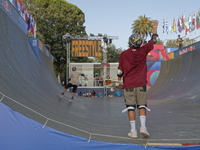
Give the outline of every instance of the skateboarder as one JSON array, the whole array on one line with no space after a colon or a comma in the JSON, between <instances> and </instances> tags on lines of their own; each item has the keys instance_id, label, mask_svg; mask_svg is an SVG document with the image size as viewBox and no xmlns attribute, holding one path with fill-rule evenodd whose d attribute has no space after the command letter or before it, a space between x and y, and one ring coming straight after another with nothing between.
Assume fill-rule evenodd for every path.
<instances>
[{"instance_id":1,"label":"skateboarder","mask_svg":"<svg viewBox=\"0 0 200 150\"><path fill-rule=\"evenodd\" d=\"M152 36L150 41L146 44L141 47L142 41L140 35L136 33L132 34L129 38L129 44L130 48L125 51L122 52L120 56L118 71L118 80L121 81L121 77L123 77L123 84L125 100L126 110L125 108L122 112L128 111L129 121L130 119L131 130L128 134L129 137L133 138L137 138L137 135L135 119L135 110L139 108L140 124L141 122L140 133L145 137L147 137L151 135L147 132L146 123L146 110L150 110L147 107L146 91L147 75L147 71L146 58L148 54L152 49L153 51L153 44L157 43L158 37L158 36L157 32L152 35Z\"/></svg>"},{"instance_id":2,"label":"skateboarder","mask_svg":"<svg viewBox=\"0 0 200 150\"><path fill-rule=\"evenodd\" d=\"M72 67L72 71L69 78L69 81L71 81L71 83L66 84L64 90L61 94L61 96L60 94L61 99L67 89L70 87L73 87L72 94L71 100L72 99L74 99L72 98L76 95L76 91L79 83L79 76L81 75L82 76L87 80L88 80L87 77L84 77L86 76L82 73L76 71L76 67Z\"/></svg>"}]
</instances>

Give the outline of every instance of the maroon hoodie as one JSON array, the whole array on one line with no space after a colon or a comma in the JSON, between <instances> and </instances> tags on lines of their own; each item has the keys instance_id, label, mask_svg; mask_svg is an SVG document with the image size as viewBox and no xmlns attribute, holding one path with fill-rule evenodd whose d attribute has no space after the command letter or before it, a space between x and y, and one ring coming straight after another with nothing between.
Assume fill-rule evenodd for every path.
<instances>
[{"instance_id":1,"label":"maroon hoodie","mask_svg":"<svg viewBox=\"0 0 200 150\"><path fill-rule=\"evenodd\" d=\"M127 49L127 50L122 52L120 56L119 65L119 69L123 71L123 84L124 82L123 88L131 88L135 87L144 86L147 84L147 69L146 58L149 52L154 49L153 42L150 40L149 42L141 47L136 49L132 48Z\"/></svg>"}]
</instances>

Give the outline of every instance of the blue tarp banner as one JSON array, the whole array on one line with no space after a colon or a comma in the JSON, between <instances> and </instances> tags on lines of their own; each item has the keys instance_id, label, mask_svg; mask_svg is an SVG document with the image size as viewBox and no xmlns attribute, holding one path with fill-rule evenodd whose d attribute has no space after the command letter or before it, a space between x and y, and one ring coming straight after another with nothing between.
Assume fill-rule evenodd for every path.
<instances>
[{"instance_id":1,"label":"blue tarp banner","mask_svg":"<svg viewBox=\"0 0 200 150\"><path fill-rule=\"evenodd\" d=\"M39 39L37 38L29 38L29 41L38 59L41 64L40 58L39 51Z\"/></svg>"},{"instance_id":2,"label":"blue tarp banner","mask_svg":"<svg viewBox=\"0 0 200 150\"><path fill-rule=\"evenodd\" d=\"M128 150L132 149L143 150L168 150L166 149L173 150L199 150L200 146L183 146L171 147L167 146L163 147L157 146L149 146L145 147L144 145L128 144L121 144L102 142L91 140L90 144L87 139L67 134L56 130L46 126L43 129L43 125L13 110L1 102L0 103L0 149L5 150L69 150L108 150Z\"/></svg>"},{"instance_id":3,"label":"blue tarp banner","mask_svg":"<svg viewBox=\"0 0 200 150\"><path fill-rule=\"evenodd\" d=\"M174 58L178 57L184 54L189 53L193 51L200 50L200 42L196 42L198 43L195 43L186 47L182 48L178 50L174 51Z\"/></svg>"},{"instance_id":4,"label":"blue tarp banner","mask_svg":"<svg viewBox=\"0 0 200 150\"><path fill-rule=\"evenodd\" d=\"M168 54L177 50L179 48L166 48L167 54Z\"/></svg>"}]
</instances>

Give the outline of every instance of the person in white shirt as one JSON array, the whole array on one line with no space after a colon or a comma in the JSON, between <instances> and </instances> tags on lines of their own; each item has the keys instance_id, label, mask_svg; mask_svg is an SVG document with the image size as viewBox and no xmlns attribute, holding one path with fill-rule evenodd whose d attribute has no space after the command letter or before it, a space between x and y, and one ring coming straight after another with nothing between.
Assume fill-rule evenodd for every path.
<instances>
[{"instance_id":1,"label":"person in white shirt","mask_svg":"<svg viewBox=\"0 0 200 150\"><path fill-rule=\"evenodd\" d=\"M82 73L76 71L76 67L72 67L72 71L69 78L69 81L71 81L71 83L66 84L64 90L61 94L60 96L61 98L69 87L73 87L72 94L71 100L72 99L74 99L72 98L76 95L76 91L79 83L79 76L81 75L82 76L87 80L88 80L86 76L85 78L85 75Z\"/></svg>"}]
</instances>

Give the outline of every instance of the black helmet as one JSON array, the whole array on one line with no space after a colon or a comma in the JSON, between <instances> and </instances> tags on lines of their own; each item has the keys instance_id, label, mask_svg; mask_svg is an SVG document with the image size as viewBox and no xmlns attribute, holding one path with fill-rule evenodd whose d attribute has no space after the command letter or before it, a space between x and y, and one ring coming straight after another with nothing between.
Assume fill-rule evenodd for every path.
<instances>
[{"instance_id":1,"label":"black helmet","mask_svg":"<svg viewBox=\"0 0 200 150\"><path fill-rule=\"evenodd\" d=\"M74 67L76 66L72 67L72 71L76 71L76 67Z\"/></svg>"},{"instance_id":2,"label":"black helmet","mask_svg":"<svg viewBox=\"0 0 200 150\"><path fill-rule=\"evenodd\" d=\"M130 47L137 48L139 48L141 46L142 42L141 36L139 34L135 33L133 33L129 38L129 42L128 42Z\"/></svg>"}]
</instances>

